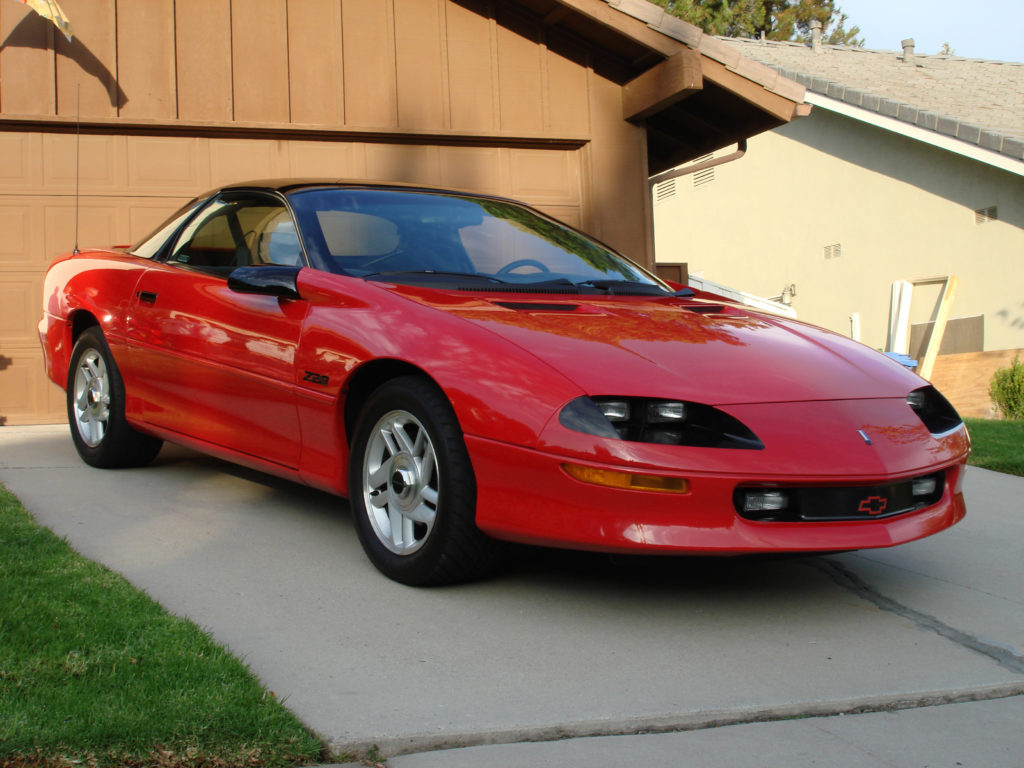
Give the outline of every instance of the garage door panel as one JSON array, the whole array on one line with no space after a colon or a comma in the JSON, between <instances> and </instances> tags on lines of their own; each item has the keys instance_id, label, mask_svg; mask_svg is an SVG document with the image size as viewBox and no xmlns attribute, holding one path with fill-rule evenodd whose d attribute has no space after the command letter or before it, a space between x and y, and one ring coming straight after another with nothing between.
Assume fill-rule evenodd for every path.
<instances>
[{"instance_id":1,"label":"garage door panel","mask_svg":"<svg viewBox=\"0 0 1024 768\"><path fill-rule=\"evenodd\" d=\"M41 214L34 206L23 204L20 199L16 202L4 197L0 197L0 268L5 271L30 269L44 266L41 254L43 250L43 241L40 229Z\"/></svg>"},{"instance_id":2,"label":"garage door panel","mask_svg":"<svg viewBox=\"0 0 1024 768\"><path fill-rule=\"evenodd\" d=\"M165 198L143 201L130 201L128 209L129 229L127 238L120 238L124 244L139 242L145 237L156 230L169 216L188 202L194 195L177 198Z\"/></svg>"},{"instance_id":3,"label":"garage door panel","mask_svg":"<svg viewBox=\"0 0 1024 768\"><path fill-rule=\"evenodd\" d=\"M23 191L29 188L42 184L42 136L38 134L26 134L11 132L0 132L0 190ZM7 85L5 81L3 93L6 93Z\"/></svg>"},{"instance_id":4,"label":"garage door panel","mask_svg":"<svg viewBox=\"0 0 1024 768\"><path fill-rule=\"evenodd\" d=\"M126 210L114 201L98 202L84 197L79 203L77 214L77 238L80 248L103 247L125 242L128 227L118 225L119 219L126 219ZM44 253L42 268L46 267L53 257L74 249L76 237L76 207L74 198L65 201L44 203Z\"/></svg>"},{"instance_id":5,"label":"garage door panel","mask_svg":"<svg viewBox=\"0 0 1024 768\"><path fill-rule=\"evenodd\" d=\"M63 392L46 377L41 351L25 349L17 350L0 345L0 425L12 425L38 423L58 423L66 421Z\"/></svg>"},{"instance_id":6,"label":"garage door panel","mask_svg":"<svg viewBox=\"0 0 1024 768\"><path fill-rule=\"evenodd\" d=\"M409 146L368 144L365 149L368 178L376 180L389 180L412 183L439 184L441 175L440 168L440 155L436 146Z\"/></svg>"},{"instance_id":7,"label":"garage door panel","mask_svg":"<svg viewBox=\"0 0 1024 768\"><path fill-rule=\"evenodd\" d=\"M577 229L581 227L581 217L579 207L572 206L537 205L537 209L560 221L565 223Z\"/></svg>"},{"instance_id":8,"label":"garage door panel","mask_svg":"<svg viewBox=\"0 0 1024 768\"><path fill-rule=\"evenodd\" d=\"M491 194L501 194L503 189L502 180L508 175L503 173L503 163L502 150L495 148L440 147L441 185Z\"/></svg>"},{"instance_id":9,"label":"garage door panel","mask_svg":"<svg viewBox=\"0 0 1024 768\"><path fill-rule=\"evenodd\" d=\"M580 197L579 182L579 165L576 153L559 151L515 149L510 151L512 196L539 204L577 203Z\"/></svg>"},{"instance_id":10,"label":"garage door panel","mask_svg":"<svg viewBox=\"0 0 1024 768\"><path fill-rule=\"evenodd\" d=\"M278 142L258 139L221 139L209 141L210 186L214 187L229 183L264 178L273 178L287 175L287 169L281 159Z\"/></svg>"},{"instance_id":11,"label":"garage door panel","mask_svg":"<svg viewBox=\"0 0 1024 768\"><path fill-rule=\"evenodd\" d=\"M42 139L42 183L50 194L58 191L69 194L75 194L77 173L77 188L81 194L115 193L124 189L127 183L124 154L125 138L116 136L99 136L83 135L77 138L72 134L43 134Z\"/></svg>"},{"instance_id":12,"label":"garage door panel","mask_svg":"<svg viewBox=\"0 0 1024 768\"><path fill-rule=\"evenodd\" d=\"M130 137L127 148L128 187L137 194L146 193L164 194L174 192L192 195L197 192L197 182L202 180L200 157L202 153L200 139L185 137L140 137Z\"/></svg>"},{"instance_id":13,"label":"garage door panel","mask_svg":"<svg viewBox=\"0 0 1024 768\"><path fill-rule=\"evenodd\" d=\"M43 278L41 274L19 274L6 276L0 286L0 346L7 348L12 347L24 347L31 348L38 342L37 325L41 311L41 302Z\"/></svg>"},{"instance_id":14,"label":"garage door panel","mask_svg":"<svg viewBox=\"0 0 1024 768\"><path fill-rule=\"evenodd\" d=\"M365 178L365 160L361 145L346 143L311 141L292 141L287 143L287 151L289 170L288 175L294 177L325 177L348 178Z\"/></svg>"}]
</instances>

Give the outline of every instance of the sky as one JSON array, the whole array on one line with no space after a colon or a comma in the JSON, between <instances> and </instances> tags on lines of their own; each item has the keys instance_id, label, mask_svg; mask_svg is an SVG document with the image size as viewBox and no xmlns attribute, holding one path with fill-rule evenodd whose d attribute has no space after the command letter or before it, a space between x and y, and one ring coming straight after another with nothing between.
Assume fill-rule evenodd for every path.
<instances>
[{"instance_id":1,"label":"sky","mask_svg":"<svg viewBox=\"0 0 1024 768\"><path fill-rule=\"evenodd\" d=\"M1020 0L909 0L837 0L836 4L848 18L846 27L859 26L865 47L897 51L901 50L901 41L906 38L914 38L916 53L938 54L943 43L948 42L958 56L1024 62L1024 3Z\"/></svg>"}]
</instances>

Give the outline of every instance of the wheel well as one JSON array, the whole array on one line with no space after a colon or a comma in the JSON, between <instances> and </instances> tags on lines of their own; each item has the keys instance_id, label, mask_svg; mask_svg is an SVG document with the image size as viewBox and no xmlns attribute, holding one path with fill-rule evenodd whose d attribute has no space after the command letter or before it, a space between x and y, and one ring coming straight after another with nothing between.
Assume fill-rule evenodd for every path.
<instances>
[{"instance_id":1,"label":"wheel well","mask_svg":"<svg viewBox=\"0 0 1024 768\"><path fill-rule=\"evenodd\" d=\"M365 401L379 386L392 379L408 375L418 375L430 378L422 369L404 361L389 359L382 359L369 362L360 367L351 375L345 388L344 421L346 440L350 443L357 419Z\"/></svg>"},{"instance_id":2,"label":"wheel well","mask_svg":"<svg viewBox=\"0 0 1024 768\"><path fill-rule=\"evenodd\" d=\"M99 326L98 320L89 311L81 310L73 314L71 321L71 330L70 347L73 347L80 335L87 329L94 326Z\"/></svg>"}]
</instances>

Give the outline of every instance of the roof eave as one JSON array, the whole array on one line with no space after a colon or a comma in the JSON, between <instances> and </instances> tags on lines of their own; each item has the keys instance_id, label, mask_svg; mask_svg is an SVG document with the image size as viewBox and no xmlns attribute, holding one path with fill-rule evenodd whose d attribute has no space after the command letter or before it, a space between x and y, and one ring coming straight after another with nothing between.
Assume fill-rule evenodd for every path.
<instances>
[{"instance_id":1,"label":"roof eave","mask_svg":"<svg viewBox=\"0 0 1024 768\"><path fill-rule=\"evenodd\" d=\"M1024 177L1024 161L1004 153L987 149L977 144L970 143L954 135L949 135L871 110L862 108L810 90L806 96L806 101L814 106L888 131L1018 175Z\"/></svg>"}]
</instances>

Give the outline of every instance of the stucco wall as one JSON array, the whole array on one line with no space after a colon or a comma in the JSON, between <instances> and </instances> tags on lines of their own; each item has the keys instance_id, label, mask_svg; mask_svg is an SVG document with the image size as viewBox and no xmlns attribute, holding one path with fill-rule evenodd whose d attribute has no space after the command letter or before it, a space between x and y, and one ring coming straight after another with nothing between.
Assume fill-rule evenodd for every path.
<instances>
[{"instance_id":1,"label":"stucco wall","mask_svg":"<svg viewBox=\"0 0 1024 768\"><path fill-rule=\"evenodd\" d=\"M951 274L960 276L951 318L984 315L986 351L1024 347L1024 178L816 107L810 116L750 140L746 157L715 169L713 182L684 176L675 181L675 194L654 203L657 261L688 261L691 273L759 295L776 296L790 283L797 287L792 304L801 319L849 335L851 313L859 312L862 342L879 349L886 343L891 282ZM936 306L937 288L916 291L911 321L927 321ZM976 224L975 210L996 206L999 220ZM826 258L826 246L841 245L840 256L833 249Z\"/></svg>"}]
</instances>

